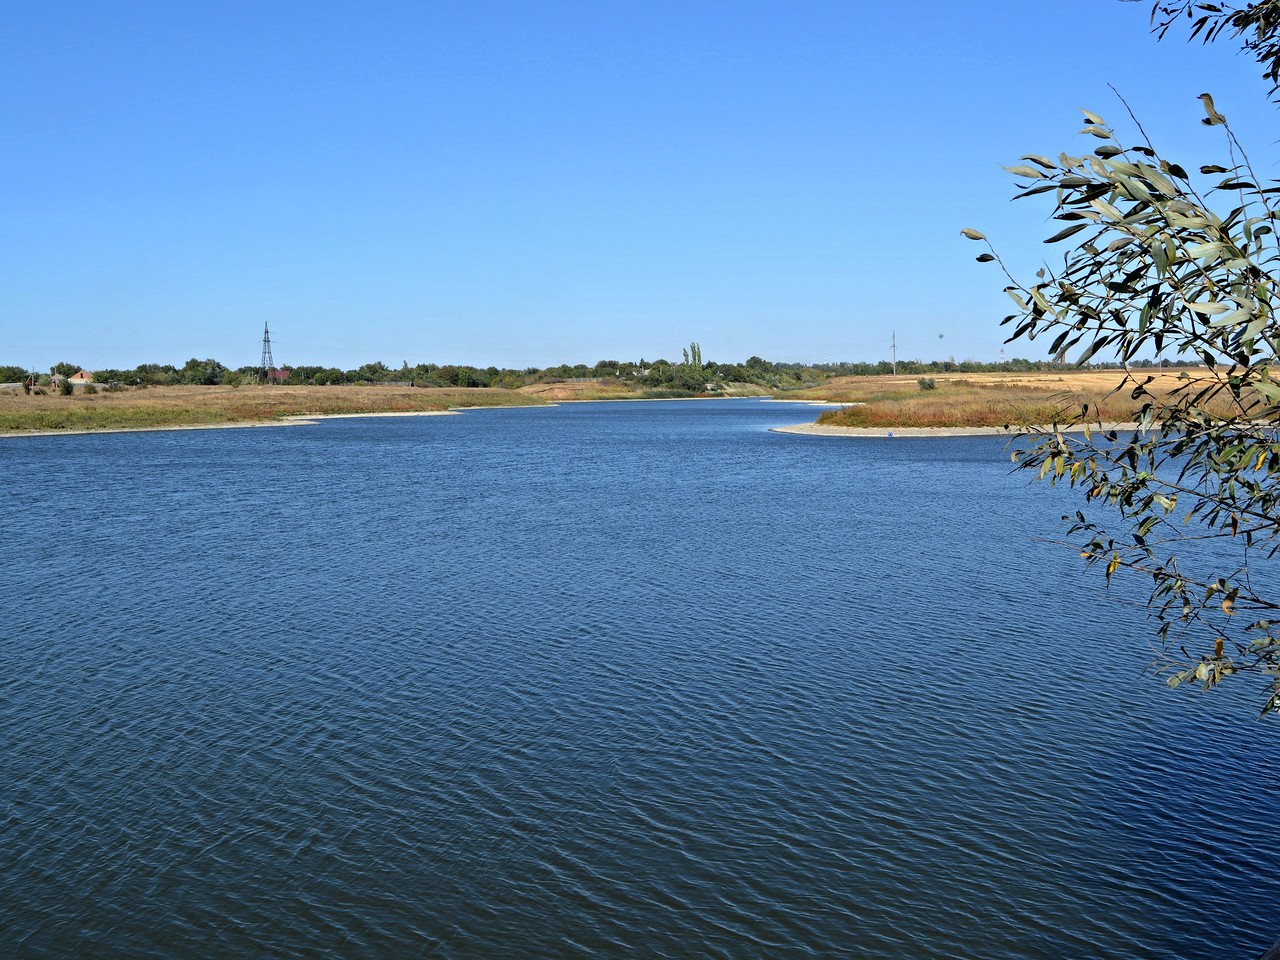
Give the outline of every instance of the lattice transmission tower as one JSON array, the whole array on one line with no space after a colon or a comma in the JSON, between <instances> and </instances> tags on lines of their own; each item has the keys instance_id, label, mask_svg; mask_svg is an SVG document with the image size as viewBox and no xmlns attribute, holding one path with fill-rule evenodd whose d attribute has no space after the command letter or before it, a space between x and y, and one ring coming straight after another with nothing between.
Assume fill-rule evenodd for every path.
<instances>
[{"instance_id":1,"label":"lattice transmission tower","mask_svg":"<svg viewBox=\"0 0 1280 960\"><path fill-rule=\"evenodd\" d=\"M268 322L264 322L264 330L262 350L260 365L260 381L267 384L271 383L271 373L274 368Z\"/></svg>"}]
</instances>

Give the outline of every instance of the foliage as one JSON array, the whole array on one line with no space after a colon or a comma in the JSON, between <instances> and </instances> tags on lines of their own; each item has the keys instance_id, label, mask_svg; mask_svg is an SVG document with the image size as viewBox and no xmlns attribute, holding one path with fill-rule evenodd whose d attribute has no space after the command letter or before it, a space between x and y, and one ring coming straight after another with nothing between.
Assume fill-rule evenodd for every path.
<instances>
[{"instance_id":1,"label":"foliage","mask_svg":"<svg viewBox=\"0 0 1280 960\"><path fill-rule=\"evenodd\" d=\"M67 375L63 375L58 384L58 388L61 394L65 396L71 396L74 391L74 384Z\"/></svg>"},{"instance_id":2,"label":"foliage","mask_svg":"<svg viewBox=\"0 0 1280 960\"><path fill-rule=\"evenodd\" d=\"M935 378L931 377L921 377L916 381L921 391L929 391L936 390L937 386L937 382Z\"/></svg>"},{"instance_id":3,"label":"foliage","mask_svg":"<svg viewBox=\"0 0 1280 960\"><path fill-rule=\"evenodd\" d=\"M190 384L215 385L221 382L226 369L222 364L211 358L202 361L196 358L190 358L171 382Z\"/></svg>"},{"instance_id":4,"label":"foliage","mask_svg":"<svg viewBox=\"0 0 1280 960\"><path fill-rule=\"evenodd\" d=\"M1162 39L1173 26L1185 19L1190 21L1190 39L1200 36L1205 44L1218 39L1225 33L1238 40L1245 51L1253 55L1264 69L1264 78L1270 83L1273 96L1280 88L1280 4L1273 0L1264 0L1241 7L1201 2L1197 0L1180 0L1176 3L1155 2L1152 12L1153 32Z\"/></svg>"},{"instance_id":5,"label":"foliage","mask_svg":"<svg viewBox=\"0 0 1280 960\"><path fill-rule=\"evenodd\" d=\"M1061 481L1083 490L1087 508L1065 518L1088 566L1101 567L1108 583L1118 570L1135 571L1151 581L1149 608L1158 624L1158 666L1169 673L1169 686L1196 680L1207 690L1231 675L1262 675L1270 685L1263 712L1280 712L1280 605L1273 562L1280 547L1280 249L1275 230L1277 188L1262 180L1210 94L1201 94L1205 124L1221 129L1223 154L1198 167L1199 174L1160 154L1139 125L1127 140L1100 117L1085 110L1084 135L1099 141L1090 155L1026 156L1009 170L1019 181L1018 197L1052 195L1060 227L1045 243L1073 240L1058 268L1044 267L1031 284L1015 280L990 244L978 261L998 263L1010 280L1006 290L1017 309L1003 321L1013 328L1010 340L1052 337L1051 354L1080 363L1110 353L1127 365L1120 389L1140 404L1136 430L1104 430L1088 403L1063 414L1054 428L1032 432L1037 444L1014 454L1015 462L1052 483ZM1275 85L1280 0L1269 0L1240 10L1199 3L1155 4L1152 23L1161 36L1181 14L1191 14L1192 31L1210 38L1253 31L1243 45L1257 56ZM1141 355L1163 356L1195 357L1203 364L1170 393L1156 394L1132 365ZM964 236L985 243L980 232L966 229Z\"/></svg>"}]
</instances>

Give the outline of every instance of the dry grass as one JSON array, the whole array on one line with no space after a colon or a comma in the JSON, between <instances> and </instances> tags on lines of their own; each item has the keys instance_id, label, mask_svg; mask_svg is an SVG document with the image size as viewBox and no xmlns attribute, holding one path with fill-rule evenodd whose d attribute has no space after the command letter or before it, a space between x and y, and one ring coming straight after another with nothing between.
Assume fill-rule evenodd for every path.
<instances>
[{"instance_id":1,"label":"dry grass","mask_svg":"<svg viewBox=\"0 0 1280 960\"><path fill-rule=\"evenodd\" d=\"M817 421L825 425L875 427L984 427L1025 424L1048 425L1079 413L1083 404L1089 404L1089 419L1107 422L1132 422L1144 400L1133 400L1129 390L1113 392L1123 376L1119 371L1060 372L1056 373L934 375L936 390L921 390L917 377L840 378L823 389L803 393L858 405L822 414ZM1182 381L1177 371L1150 371L1155 378L1146 388L1157 397L1167 397ZM1208 376L1206 371L1196 369L1187 373L1193 377Z\"/></svg>"},{"instance_id":2,"label":"dry grass","mask_svg":"<svg viewBox=\"0 0 1280 960\"><path fill-rule=\"evenodd\" d=\"M580 381L569 381L537 383L520 388L519 393L551 402L582 400L636 399L643 395L639 390L619 380L593 380L584 382Z\"/></svg>"},{"instance_id":3,"label":"dry grass","mask_svg":"<svg viewBox=\"0 0 1280 960\"><path fill-rule=\"evenodd\" d=\"M587 381L565 381L532 384L521 388L519 392L553 402L640 399L688 398L696 395L678 388L649 387L631 384L616 378ZM765 397L772 395L768 389L747 383L725 383L723 393L712 394L695 394L701 396Z\"/></svg>"},{"instance_id":4,"label":"dry grass","mask_svg":"<svg viewBox=\"0 0 1280 960\"><path fill-rule=\"evenodd\" d=\"M426 389L378 385L321 387L259 386L230 387L180 386L84 394L39 396L10 391L0 392L0 433L45 430L87 431L274 421L287 416L310 415L439 411L458 407L536 405L544 402L538 398L510 390L453 388Z\"/></svg>"}]
</instances>

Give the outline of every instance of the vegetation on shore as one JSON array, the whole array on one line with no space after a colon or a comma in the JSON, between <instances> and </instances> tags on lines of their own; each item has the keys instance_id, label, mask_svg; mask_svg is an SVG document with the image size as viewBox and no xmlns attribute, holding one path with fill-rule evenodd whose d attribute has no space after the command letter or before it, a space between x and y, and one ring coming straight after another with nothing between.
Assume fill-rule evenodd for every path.
<instances>
[{"instance_id":1,"label":"vegetation on shore","mask_svg":"<svg viewBox=\"0 0 1280 960\"><path fill-rule=\"evenodd\" d=\"M890 428L899 427L982 427L1029 424L1048 425L1078 418L1087 404L1087 419L1094 422L1133 422L1139 415L1145 398L1133 398L1130 390L1116 391L1121 378L1113 371L1063 372L1059 374L1000 377L989 375L924 378L851 378L834 383L822 391L806 391L802 394L852 405L820 414L817 423L830 426ZM1179 373L1157 372L1146 389L1150 394L1167 395L1183 382Z\"/></svg>"},{"instance_id":2,"label":"vegetation on shore","mask_svg":"<svg viewBox=\"0 0 1280 960\"><path fill-rule=\"evenodd\" d=\"M545 402L536 396L505 389L418 389L392 386L358 387L330 391L298 386L256 386L164 387L142 390L136 389L88 394L78 391L72 397L0 392L0 432L55 431L95 431L273 422L287 417L314 415L431 412L463 407L536 406Z\"/></svg>"},{"instance_id":3,"label":"vegetation on shore","mask_svg":"<svg viewBox=\"0 0 1280 960\"><path fill-rule=\"evenodd\" d=\"M990 365L944 361L899 363L900 376L891 376L892 364L779 365L754 356L744 364L704 363L699 346L693 342L676 365L661 361L639 365L602 361L594 367L499 372L487 385L441 386L415 379L344 382L339 387L323 376L304 378L297 369L286 383L267 386L245 382L250 372L231 371L212 361L191 361L182 369L144 365L132 371L97 371L94 384L72 388L67 378L76 365L61 363L27 390L0 391L0 432L109 430L267 422L289 416L436 411L462 406L532 405L566 401L751 396L843 402L855 405L821 415L822 424L877 427L1001 426L1012 423L1052 423L1090 403L1092 417L1114 422L1131 420L1140 404L1112 392L1122 374L1106 365L1084 372L1019 360ZM397 372L376 363L347 373L383 377L429 373L436 379L477 380L464 368L405 368ZM1158 389L1173 389L1182 373L1176 369L1158 368L1150 372ZM21 368L0 366L0 383L22 377ZM600 376L564 376L560 373L594 373ZM987 369L959 372L961 366Z\"/></svg>"},{"instance_id":4,"label":"vegetation on shore","mask_svg":"<svg viewBox=\"0 0 1280 960\"><path fill-rule=\"evenodd\" d=\"M288 366L274 372L289 386L363 386L379 384L433 388L494 388L512 390L559 384L589 384L602 394L598 399L644 395L687 396L732 392L742 396L750 386L764 393L821 388L838 379L897 376L906 377L988 373L1011 374L1061 372L1057 363L1019 358L992 363L967 360L848 362L810 364L773 362L754 355L741 364L704 360L696 342L683 349L681 361L641 359L637 361L601 360L593 365L580 364L518 370L424 363L393 368L379 361L347 370L304 365ZM145 363L131 369L90 369L97 384L117 383L126 386L231 386L255 384L262 380L262 372L252 365L233 369L213 359L190 359L180 367L169 364ZM71 377L83 368L77 364L62 361L36 379L48 386L51 376ZM0 363L0 384L23 382L31 372L20 366ZM1154 367L1153 362L1138 360L1131 365L1138 369ZM1092 370L1118 369L1115 364L1093 364ZM1165 360L1160 368L1192 364Z\"/></svg>"},{"instance_id":5,"label":"vegetation on shore","mask_svg":"<svg viewBox=\"0 0 1280 960\"><path fill-rule=\"evenodd\" d=\"M314 415L431 412L466 407L529 405L580 400L660 399L692 396L690 391L641 388L617 379L579 380L534 383L517 390L501 388L425 388L387 384L325 388L306 386L177 386L89 391L78 387L70 397L48 391L0 391L0 432L53 431L92 431L270 422L287 417ZM1061 422L1087 402L1091 419L1122 423L1133 420L1143 402L1113 391L1120 378L1115 371L1054 371L1045 373L944 375L931 377L852 376L827 379L823 386L771 391L751 383L728 383L711 396L773 396L779 399L842 402L851 406L822 413L817 422L829 426L892 427L1002 426L1008 424ZM1181 372L1157 371L1147 389L1164 394L1185 382Z\"/></svg>"}]
</instances>

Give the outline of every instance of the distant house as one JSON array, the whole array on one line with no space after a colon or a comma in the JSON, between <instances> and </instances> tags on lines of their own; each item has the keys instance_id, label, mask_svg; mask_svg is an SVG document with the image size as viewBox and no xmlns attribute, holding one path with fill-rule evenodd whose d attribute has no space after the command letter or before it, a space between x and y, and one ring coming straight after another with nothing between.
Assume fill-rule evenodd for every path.
<instances>
[{"instance_id":1,"label":"distant house","mask_svg":"<svg viewBox=\"0 0 1280 960\"><path fill-rule=\"evenodd\" d=\"M89 372L82 369L70 377L73 384L82 385L94 382L94 376Z\"/></svg>"},{"instance_id":2,"label":"distant house","mask_svg":"<svg viewBox=\"0 0 1280 960\"><path fill-rule=\"evenodd\" d=\"M270 369L267 375L267 382L278 384L287 381L291 375L291 370L287 369Z\"/></svg>"}]
</instances>

